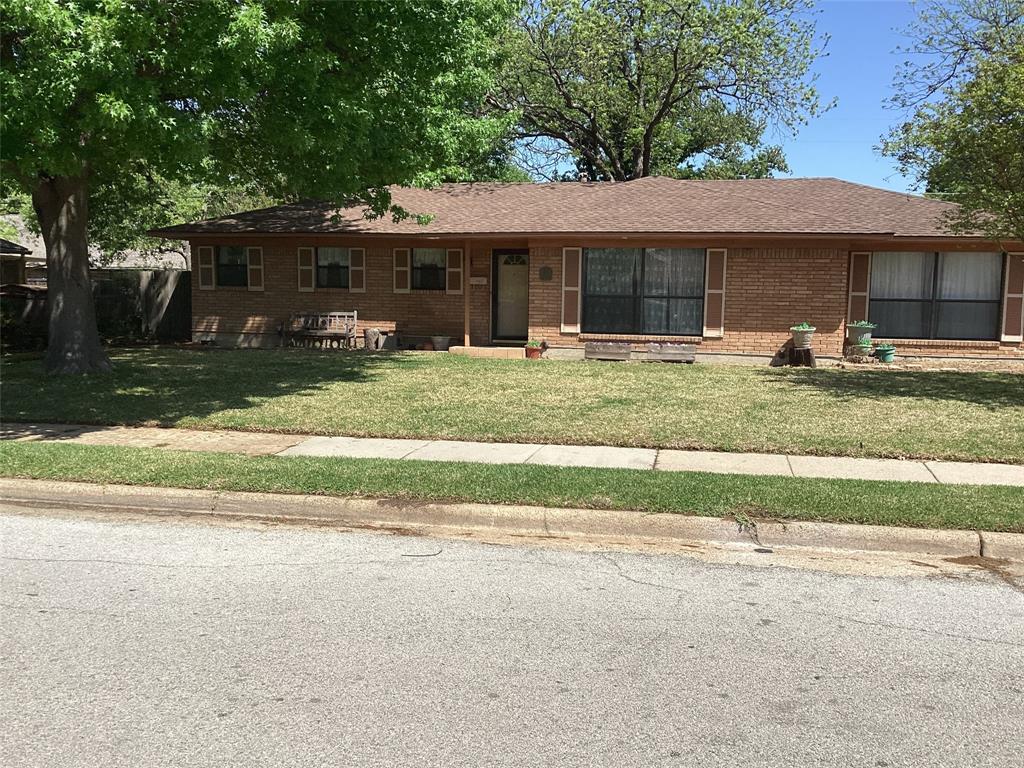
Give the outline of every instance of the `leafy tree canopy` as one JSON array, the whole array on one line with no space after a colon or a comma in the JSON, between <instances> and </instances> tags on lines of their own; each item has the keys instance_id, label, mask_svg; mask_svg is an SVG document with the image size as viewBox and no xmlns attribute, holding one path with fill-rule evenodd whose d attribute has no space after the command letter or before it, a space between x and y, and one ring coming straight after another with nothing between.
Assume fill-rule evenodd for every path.
<instances>
[{"instance_id":1,"label":"leafy tree canopy","mask_svg":"<svg viewBox=\"0 0 1024 768\"><path fill-rule=\"evenodd\" d=\"M821 49L816 40L809 0L537 0L526 5L503 44L504 68L491 107L517 116L516 130L527 163L543 173L570 160L592 179L624 180L653 174L714 177L765 176L786 167L780 148L761 144L768 125L791 131L822 110L810 70Z\"/></svg>"},{"instance_id":2,"label":"leafy tree canopy","mask_svg":"<svg viewBox=\"0 0 1024 768\"><path fill-rule=\"evenodd\" d=\"M464 173L467 158L486 157L505 128L502 116L483 116L478 108L492 84L494 38L505 28L510 10L506 0L394 0L385 2L303 3L281 0L80 0L72 4L53 0L4 0L0 21L0 88L4 94L2 182L31 195L47 249L51 316L46 368L67 373L106 369L109 365L98 343L88 282L87 239L93 216L147 198L149 180L209 183L219 188L256 189L274 199L307 196L341 200L355 196L368 200L379 214L393 209L385 185L434 182Z\"/></svg>"},{"instance_id":3,"label":"leafy tree canopy","mask_svg":"<svg viewBox=\"0 0 1024 768\"><path fill-rule=\"evenodd\" d=\"M915 41L908 60L898 73L895 106L907 113L907 119L883 140L882 151L897 160L899 169L932 194L960 203L960 210L946 221L952 232L982 232L993 239L1024 241L1024 0L958 0L954 3L926 2L910 32Z\"/></svg>"}]
</instances>

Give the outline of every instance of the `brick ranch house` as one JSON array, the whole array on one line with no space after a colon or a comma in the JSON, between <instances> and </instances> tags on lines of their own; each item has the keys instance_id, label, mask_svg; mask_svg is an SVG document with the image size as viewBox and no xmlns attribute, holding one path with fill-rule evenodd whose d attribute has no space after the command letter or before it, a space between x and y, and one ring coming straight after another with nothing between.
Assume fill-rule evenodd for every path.
<instances>
[{"instance_id":1,"label":"brick ranch house","mask_svg":"<svg viewBox=\"0 0 1024 768\"><path fill-rule=\"evenodd\" d=\"M818 327L815 346L820 354L841 355L846 322L867 319L879 325L874 337L892 341L909 354L1024 357L1024 243L1003 248L977 237L948 235L940 220L953 204L831 179L696 181L651 177L623 183L451 184L432 189L394 188L394 201L412 213L432 216L429 223L364 218L362 208L335 209L319 202L291 204L156 230L151 235L189 240L193 255L193 338L231 345L276 346L282 324L295 311L358 311L359 325L399 333L404 346L437 334L451 336L454 344L492 345L540 339L555 347L577 347L589 340L676 341L696 344L700 352L771 354L789 339L789 326L805 320Z\"/></svg>"}]
</instances>

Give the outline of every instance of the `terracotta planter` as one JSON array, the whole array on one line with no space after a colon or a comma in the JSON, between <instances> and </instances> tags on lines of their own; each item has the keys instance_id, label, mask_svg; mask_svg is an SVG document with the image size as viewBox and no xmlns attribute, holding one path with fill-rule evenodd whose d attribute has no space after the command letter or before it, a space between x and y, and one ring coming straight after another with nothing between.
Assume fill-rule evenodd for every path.
<instances>
[{"instance_id":1,"label":"terracotta planter","mask_svg":"<svg viewBox=\"0 0 1024 768\"><path fill-rule=\"evenodd\" d=\"M526 359L541 359L543 352L543 348L538 346L526 346L525 349Z\"/></svg>"}]
</instances>

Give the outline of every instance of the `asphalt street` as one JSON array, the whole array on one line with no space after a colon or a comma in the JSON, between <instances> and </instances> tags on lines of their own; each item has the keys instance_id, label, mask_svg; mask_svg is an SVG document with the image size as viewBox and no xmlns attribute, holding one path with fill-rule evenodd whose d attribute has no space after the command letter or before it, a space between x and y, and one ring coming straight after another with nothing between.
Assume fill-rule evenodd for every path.
<instances>
[{"instance_id":1,"label":"asphalt street","mask_svg":"<svg viewBox=\"0 0 1024 768\"><path fill-rule=\"evenodd\" d=\"M1024 594L988 573L957 579L921 568L921 575L843 575L811 569L708 563L692 557L550 549L301 528L115 521L36 514L0 516L0 656L0 764L7 766L416 766L1019 766L1024 749Z\"/></svg>"}]
</instances>

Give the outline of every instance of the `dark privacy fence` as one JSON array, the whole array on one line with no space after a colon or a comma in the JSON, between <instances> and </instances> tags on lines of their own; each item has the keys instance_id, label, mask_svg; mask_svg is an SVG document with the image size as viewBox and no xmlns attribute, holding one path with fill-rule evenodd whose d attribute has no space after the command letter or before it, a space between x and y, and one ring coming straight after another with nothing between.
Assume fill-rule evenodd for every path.
<instances>
[{"instance_id":1,"label":"dark privacy fence","mask_svg":"<svg viewBox=\"0 0 1024 768\"><path fill-rule=\"evenodd\" d=\"M168 342L189 341L191 336L191 305L190 272L183 270L97 270L92 271L93 291L100 335L105 341L119 343L146 341ZM2 342L5 347L16 349L45 348L47 322L45 289L23 286L6 286L0 299L0 313L2 317Z\"/></svg>"}]
</instances>

